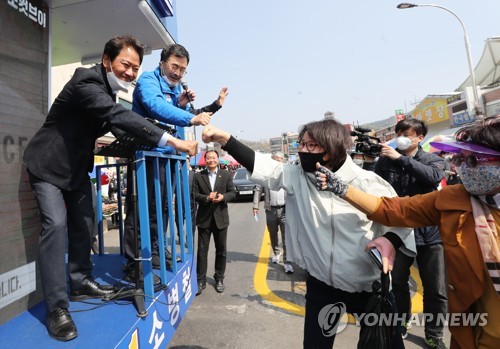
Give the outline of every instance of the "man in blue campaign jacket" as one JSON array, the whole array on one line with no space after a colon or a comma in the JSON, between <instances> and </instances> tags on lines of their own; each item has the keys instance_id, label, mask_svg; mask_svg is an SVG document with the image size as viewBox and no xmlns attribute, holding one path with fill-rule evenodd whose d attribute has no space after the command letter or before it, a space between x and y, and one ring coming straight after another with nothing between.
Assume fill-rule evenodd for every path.
<instances>
[{"instance_id":1,"label":"man in blue campaign jacket","mask_svg":"<svg viewBox=\"0 0 500 349\"><path fill-rule=\"evenodd\" d=\"M197 142L181 140L171 136L139 115L116 103L116 91L126 90L136 77L142 61L144 49L135 38L128 36L119 36L108 41L105 46L101 64L88 68L77 68L71 79L65 86L52 105L44 123L32 138L25 151L23 160L28 170L29 180L39 207L42 229L39 240L39 262L41 282L46 304L46 325L50 336L58 340L67 341L77 337L77 330L69 312L65 256L67 247L68 261L70 300L75 301L91 298L107 299L114 294L113 288L101 285L93 279L90 252L95 219L92 197L93 188L88 173L93 169L95 143L97 138L114 129L126 131L135 136L137 140L145 142L153 146L164 146L168 144L191 155L196 153Z\"/></svg>"},{"instance_id":2,"label":"man in blue campaign jacket","mask_svg":"<svg viewBox=\"0 0 500 349\"><path fill-rule=\"evenodd\" d=\"M192 103L196 96L192 90L183 87L181 81L186 72L189 61L189 53L182 45L174 44L162 50L159 66L153 72L144 72L138 80L133 95L133 110L141 115L164 123L182 127L201 125L207 125L211 119L211 115L219 110L222 106L228 93L227 87L222 88L216 101L209 105L200 109L191 109ZM150 223L150 231L152 251L152 263L154 268L159 268L160 262L158 247L158 234L155 197L153 182L153 161L146 160L146 166ZM127 195L127 209L124 238L125 242L124 249L127 263L124 269L127 281L135 281L135 269L133 264L135 252L134 245L134 213L131 196ZM160 179L162 194L162 202L165 203L166 190L164 185L166 161L160 160ZM166 258L170 258L169 251ZM166 222L165 216L162 222ZM133 172L128 170L129 175Z\"/></svg>"},{"instance_id":3,"label":"man in blue campaign jacket","mask_svg":"<svg viewBox=\"0 0 500 349\"><path fill-rule=\"evenodd\" d=\"M436 190L441 180L444 176L444 160L437 155L425 152L419 145L427 133L427 126L422 121L415 119L408 119L398 122L395 128L397 149L382 144L382 150L374 171L388 182L395 190L400 197L422 194ZM432 318L427 320L425 324L425 335L428 346L432 348L445 348L443 341L443 323L436 320L438 315L445 316L447 311L447 293L443 247L438 227L434 226L415 228L415 238L417 249L417 262L424 291L423 296L424 314L432 314ZM404 338L406 337L411 310L411 302L409 286L410 269L415 259L397 251L392 276L392 283L398 311L406 320L401 329Z\"/></svg>"},{"instance_id":4,"label":"man in blue campaign jacket","mask_svg":"<svg viewBox=\"0 0 500 349\"><path fill-rule=\"evenodd\" d=\"M196 125L207 125L210 121L210 116L221 108L228 93L227 87L222 88L216 101L211 104L200 109L191 109L190 101L194 101L196 94L190 89L184 90L181 83L182 78L186 73L186 69L189 62L189 53L182 45L176 44L162 50L159 66L153 71L143 73L137 82L133 95L133 110L142 115L166 123L184 127Z\"/></svg>"}]
</instances>

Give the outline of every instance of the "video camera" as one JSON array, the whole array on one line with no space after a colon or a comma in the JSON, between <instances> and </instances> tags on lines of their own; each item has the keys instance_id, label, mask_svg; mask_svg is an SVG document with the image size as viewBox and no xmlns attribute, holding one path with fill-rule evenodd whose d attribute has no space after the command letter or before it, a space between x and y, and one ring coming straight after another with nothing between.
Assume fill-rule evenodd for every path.
<instances>
[{"instance_id":1,"label":"video camera","mask_svg":"<svg viewBox=\"0 0 500 349\"><path fill-rule=\"evenodd\" d=\"M379 156L382 148L380 144L381 143L379 138L367 135L366 133L370 132L372 130L360 127L354 127L355 131L351 131L351 136L358 137L354 140L355 144L355 152L361 153L372 156L377 157Z\"/></svg>"}]
</instances>

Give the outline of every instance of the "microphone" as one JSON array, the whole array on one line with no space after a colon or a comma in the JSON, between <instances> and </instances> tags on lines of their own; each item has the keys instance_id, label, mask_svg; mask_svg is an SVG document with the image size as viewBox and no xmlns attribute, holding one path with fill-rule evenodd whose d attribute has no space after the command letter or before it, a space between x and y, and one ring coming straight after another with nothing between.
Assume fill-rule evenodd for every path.
<instances>
[{"instance_id":1,"label":"microphone","mask_svg":"<svg viewBox=\"0 0 500 349\"><path fill-rule=\"evenodd\" d=\"M182 79L180 82L181 85L186 92L186 96L189 102L189 105L191 109L191 111L194 111L195 109L191 100L187 92L188 88L188 86L185 80Z\"/></svg>"}]
</instances>

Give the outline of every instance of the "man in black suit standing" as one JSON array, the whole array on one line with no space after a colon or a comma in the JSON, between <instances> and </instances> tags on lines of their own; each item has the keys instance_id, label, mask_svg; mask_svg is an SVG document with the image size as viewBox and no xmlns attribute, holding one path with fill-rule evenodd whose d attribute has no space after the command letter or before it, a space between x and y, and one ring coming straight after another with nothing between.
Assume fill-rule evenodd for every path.
<instances>
[{"instance_id":1,"label":"man in black suit standing","mask_svg":"<svg viewBox=\"0 0 500 349\"><path fill-rule=\"evenodd\" d=\"M236 198L236 190L234 186L231 174L228 171L218 170L219 158L219 153L215 150L210 150L205 153L206 169L201 172L195 174L194 183L194 191L195 199L198 204L198 208L196 221L198 232L197 269L198 291L196 295L201 294L206 287L207 258L209 247L211 234L213 233L216 252L214 278L216 283L215 288L218 293L222 293L225 288L223 282L226 266L227 240L227 232L229 224L228 203Z\"/></svg>"},{"instance_id":2,"label":"man in black suit standing","mask_svg":"<svg viewBox=\"0 0 500 349\"><path fill-rule=\"evenodd\" d=\"M97 138L109 132L112 128L128 132L153 146L172 146L191 155L196 154L197 142L176 139L135 113L116 103L116 91L126 89L136 77L142 61L144 50L142 46L134 37L120 36L109 40L105 46L101 63L91 68L77 68L71 79L65 86L54 102L43 125L32 138L24 154L24 161L28 169L30 183L38 203L42 225L39 241L39 261L41 281L46 303L46 325L50 336L58 340L67 341L78 337L77 329L68 311L69 303L67 293L65 255L67 238L68 264L70 287L70 300L74 301L90 298L109 299L114 293L113 288L100 285L92 277L92 262L90 256L91 238L95 217L91 194L92 188L88 173L93 169L94 155L93 150Z\"/></svg>"}]
</instances>

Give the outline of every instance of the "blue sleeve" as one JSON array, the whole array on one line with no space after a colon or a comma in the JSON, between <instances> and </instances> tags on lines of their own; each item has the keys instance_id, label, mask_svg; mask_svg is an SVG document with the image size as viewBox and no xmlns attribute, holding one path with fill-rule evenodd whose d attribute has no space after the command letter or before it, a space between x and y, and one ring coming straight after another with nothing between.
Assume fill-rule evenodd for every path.
<instances>
[{"instance_id":1,"label":"blue sleeve","mask_svg":"<svg viewBox=\"0 0 500 349\"><path fill-rule=\"evenodd\" d=\"M135 104L137 102L147 115L143 115L144 117L148 117L170 124L183 127L190 126L190 121L193 115L187 111L173 105L166 101L161 89L160 83L154 74L150 73L143 73L137 82L133 96Z\"/></svg>"}]
</instances>

